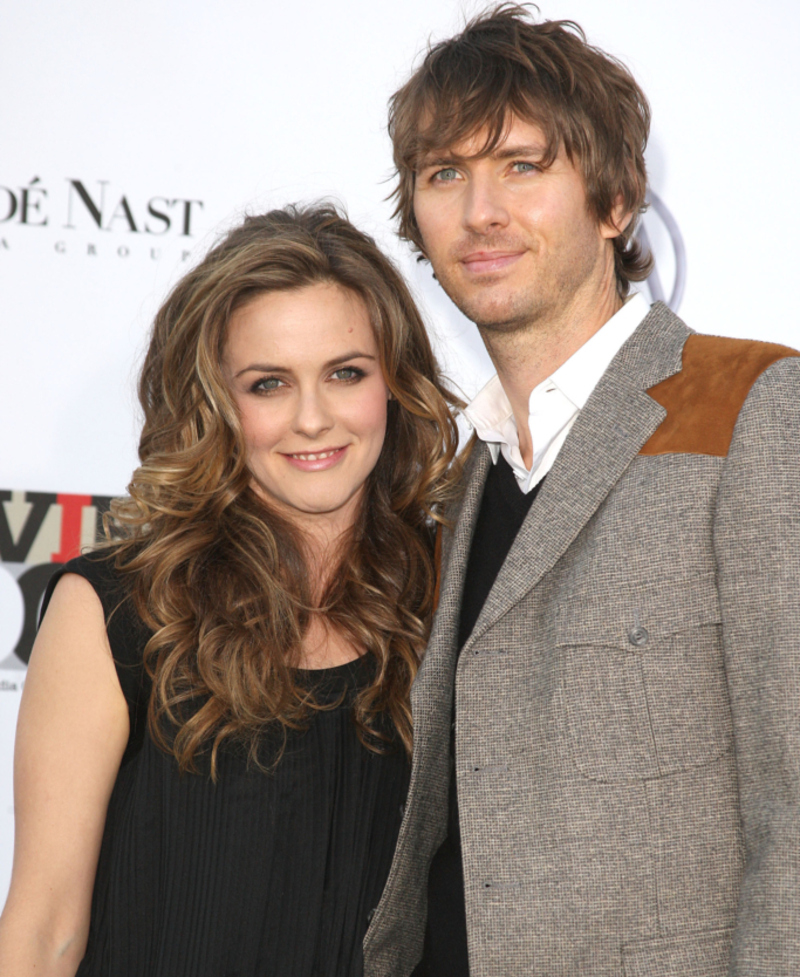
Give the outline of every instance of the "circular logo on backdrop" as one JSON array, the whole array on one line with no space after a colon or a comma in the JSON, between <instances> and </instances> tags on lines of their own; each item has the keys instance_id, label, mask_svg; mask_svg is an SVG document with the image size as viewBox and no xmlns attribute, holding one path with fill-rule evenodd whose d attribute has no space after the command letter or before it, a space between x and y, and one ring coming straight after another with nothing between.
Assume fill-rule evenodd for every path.
<instances>
[{"instance_id":1,"label":"circular logo on backdrop","mask_svg":"<svg viewBox=\"0 0 800 977\"><path fill-rule=\"evenodd\" d=\"M25 615L25 608L22 594L15 578L0 563L0 623L0 662L4 661L14 651L22 632Z\"/></svg>"},{"instance_id":2,"label":"circular logo on backdrop","mask_svg":"<svg viewBox=\"0 0 800 977\"><path fill-rule=\"evenodd\" d=\"M673 312L677 312L684 293L686 281L686 252L683 238L675 218L662 199L652 189L648 189L647 199L648 209L641 220L635 235L645 250L649 250L654 258L653 270L646 281L652 300L665 302Z\"/></svg>"}]
</instances>

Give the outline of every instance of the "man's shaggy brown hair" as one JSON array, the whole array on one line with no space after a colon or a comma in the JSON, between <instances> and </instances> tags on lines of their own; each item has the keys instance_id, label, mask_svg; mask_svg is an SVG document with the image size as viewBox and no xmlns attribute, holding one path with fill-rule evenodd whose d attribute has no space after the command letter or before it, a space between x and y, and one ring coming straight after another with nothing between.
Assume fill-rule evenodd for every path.
<instances>
[{"instance_id":1,"label":"man's shaggy brown hair","mask_svg":"<svg viewBox=\"0 0 800 977\"><path fill-rule=\"evenodd\" d=\"M648 276L653 261L633 236L639 215L644 211L647 181L644 157L651 115L646 97L626 67L613 57L588 44L581 28L572 21L534 21L525 6L504 3L470 21L461 33L430 48L420 66L391 99L389 125L398 180L394 194L400 235L424 254L425 248L414 214L413 199L416 172L425 156L446 150L476 135L485 136L480 155L490 154L504 138L513 116L541 127L548 145L540 165L550 165L561 148L582 173L590 209L600 223L610 222L618 202L632 219L613 242L618 293L625 297L631 281L641 281Z\"/></svg>"}]
</instances>

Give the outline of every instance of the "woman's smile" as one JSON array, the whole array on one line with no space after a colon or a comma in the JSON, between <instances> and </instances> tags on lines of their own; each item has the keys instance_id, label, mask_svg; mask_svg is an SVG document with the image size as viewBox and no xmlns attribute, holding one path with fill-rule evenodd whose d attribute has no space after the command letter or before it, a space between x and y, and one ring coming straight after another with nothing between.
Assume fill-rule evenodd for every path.
<instances>
[{"instance_id":1,"label":"woman's smile","mask_svg":"<svg viewBox=\"0 0 800 977\"><path fill-rule=\"evenodd\" d=\"M311 472L325 470L334 466L342 460L349 446L344 446L312 453L293 453L284 455L289 462L302 470Z\"/></svg>"}]
</instances>

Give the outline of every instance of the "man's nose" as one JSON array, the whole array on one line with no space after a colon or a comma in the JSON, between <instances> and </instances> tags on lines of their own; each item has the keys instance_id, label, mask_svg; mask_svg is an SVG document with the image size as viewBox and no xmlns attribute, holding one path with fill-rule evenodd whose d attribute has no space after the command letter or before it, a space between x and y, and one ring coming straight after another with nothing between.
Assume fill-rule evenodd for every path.
<instances>
[{"instance_id":1,"label":"man's nose","mask_svg":"<svg viewBox=\"0 0 800 977\"><path fill-rule=\"evenodd\" d=\"M299 392L293 423L294 431L311 439L319 437L333 426L333 421L329 407L323 394L316 389Z\"/></svg>"},{"instance_id":2,"label":"man's nose","mask_svg":"<svg viewBox=\"0 0 800 977\"><path fill-rule=\"evenodd\" d=\"M470 229L478 233L486 233L494 229L508 226L509 216L505 203L503 188L489 175L475 174L469 182L464 199L464 224Z\"/></svg>"}]
</instances>

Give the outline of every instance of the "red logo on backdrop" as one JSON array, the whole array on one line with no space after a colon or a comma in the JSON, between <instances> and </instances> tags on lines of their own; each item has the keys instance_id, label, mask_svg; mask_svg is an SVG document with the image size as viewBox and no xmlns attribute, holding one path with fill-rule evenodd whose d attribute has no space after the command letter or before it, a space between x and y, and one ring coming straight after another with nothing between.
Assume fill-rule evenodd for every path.
<instances>
[{"instance_id":1,"label":"red logo on backdrop","mask_svg":"<svg viewBox=\"0 0 800 977\"><path fill-rule=\"evenodd\" d=\"M93 544L102 532L102 517L109 507L112 498L105 496L0 490L0 617L0 667L18 667L28 661L36 630L42 597L52 575L62 565Z\"/></svg>"}]
</instances>

